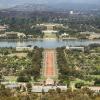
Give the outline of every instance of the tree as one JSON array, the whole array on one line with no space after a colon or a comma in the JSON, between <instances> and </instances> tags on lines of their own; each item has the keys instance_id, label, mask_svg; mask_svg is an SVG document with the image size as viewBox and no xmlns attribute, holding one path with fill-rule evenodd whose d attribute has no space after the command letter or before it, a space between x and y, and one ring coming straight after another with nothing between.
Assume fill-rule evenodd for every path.
<instances>
[{"instance_id":1,"label":"tree","mask_svg":"<svg viewBox=\"0 0 100 100\"><path fill-rule=\"evenodd\" d=\"M80 88L85 85L84 84L83 82L82 82L78 83L76 83L75 86L75 88Z\"/></svg>"},{"instance_id":2,"label":"tree","mask_svg":"<svg viewBox=\"0 0 100 100\"><path fill-rule=\"evenodd\" d=\"M94 85L100 86L100 79L96 79L98 80L95 80Z\"/></svg>"},{"instance_id":3,"label":"tree","mask_svg":"<svg viewBox=\"0 0 100 100\"><path fill-rule=\"evenodd\" d=\"M32 89L32 87L31 83L27 83L26 88L27 86L27 92L30 93L31 93Z\"/></svg>"},{"instance_id":4,"label":"tree","mask_svg":"<svg viewBox=\"0 0 100 100\"><path fill-rule=\"evenodd\" d=\"M17 78L17 82L29 82L31 79L31 77L29 76L20 76Z\"/></svg>"},{"instance_id":5,"label":"tree","mask_svg":"<svg viewBox=\"0 0 100 100\"><path fill-rule=\"evenodd\" d=\"M61 93L61 89L60 88L56 88L56 91L59 95Z\"/></svg>"},{"instance_id":6,"label":"tree","mask_svg":"<svg viewBox=\"0 0 100 100\"><path fill-rule=\"evenodd\" d=\"M54 89L50 89L48 92L49 94L53 96L55 94L55 90Z\"/></svg>"},{"instance_id":7,"label":"tree","mask_svg":"<svg viewBox=\"0 0 100 100\"><path fill-rule=\"evenodd\" d=\"M46 94L45 93L44 89L42 89L42 95Z\"/></svg>"}]
</instances>

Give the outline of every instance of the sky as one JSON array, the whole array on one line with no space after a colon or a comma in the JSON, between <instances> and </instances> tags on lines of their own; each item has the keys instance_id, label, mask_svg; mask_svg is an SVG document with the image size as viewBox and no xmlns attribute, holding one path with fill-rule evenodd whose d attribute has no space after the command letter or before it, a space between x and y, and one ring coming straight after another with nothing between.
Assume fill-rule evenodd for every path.
<instances>
[{"instance_id":1,"label":"sky","mask_svg":"<svg viewBox=\"0 0 100 100\"><path fill-rule=\"evenodd\" d=\"M77 3L82 3L95 4L100 4L100 0L0 0L0 8L8 8L14 6L23 4L28 3L43 3L41 4L45 3L43 4L47 3L51 4L49 3L55 3L55 2L59 3L63 2L61 3L65 2L68 3L66 2Z\"/></svg>"}]
</instances>

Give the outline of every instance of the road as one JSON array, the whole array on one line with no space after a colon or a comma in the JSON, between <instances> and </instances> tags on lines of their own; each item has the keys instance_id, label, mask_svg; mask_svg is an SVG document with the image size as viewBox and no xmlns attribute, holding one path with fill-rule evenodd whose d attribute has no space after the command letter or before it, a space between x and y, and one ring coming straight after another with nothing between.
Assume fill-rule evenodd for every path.
<instances>
[{"instance_id":1,"label":"road","mask_svg":"<svg viewBox=\"0 0 100 100\"><path fill-rule=\"evenodd\" d=\"M43 60L44 64L44 66L43 64L44 68L43 73L45 78L48 79L48 78L52 78L52 79L56 77L57 75L57 69L56 65L57 67L56 60L56 51L53 49L48 49L44 50L44 62Z\"/></svg>"}]
</instances>

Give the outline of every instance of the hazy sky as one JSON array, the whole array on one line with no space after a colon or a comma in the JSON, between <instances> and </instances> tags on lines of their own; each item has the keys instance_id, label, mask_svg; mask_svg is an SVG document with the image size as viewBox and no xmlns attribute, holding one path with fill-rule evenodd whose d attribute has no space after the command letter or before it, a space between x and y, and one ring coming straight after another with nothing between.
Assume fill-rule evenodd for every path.
<instances>
[{"instance_id":1,"label":"hazy sky","mask_svg":"<svg viewBox=\"0 0 100 100\"><path fill-rule=\"evenodd\" d=\"M27 3L47 3L50 2L48 3L62 2L66 2L79 3L83 3L96 4L100 4L100 0L0 0L0 8L5 8L17 5Z\"/></svg>"}]
</instances>

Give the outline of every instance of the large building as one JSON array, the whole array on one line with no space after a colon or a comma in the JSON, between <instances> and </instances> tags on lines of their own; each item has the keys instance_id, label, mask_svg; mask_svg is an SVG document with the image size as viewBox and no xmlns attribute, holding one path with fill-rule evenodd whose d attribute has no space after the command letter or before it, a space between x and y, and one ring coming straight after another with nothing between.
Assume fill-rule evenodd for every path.
<instances>
[{"instance_id":1,"label":"large building","mask_svg":"<svg viewBox=\"0 0 100 100\"><path fill-rule=\"evenodd\" d=\"M63 91L66 91L67 90L67 86L40 86L32 85L32 90L30 90L34 93L42 93L43 91L47 93L50 89L52 89L57 90L55 89L59 88ZM5 85L6 88L14 89L21 86L26 87L26 83L13 83Z\"/></svg>"},{"instance_id":2,"label":"large building","mask_svg":"<svg viewBox=\"0 0 100 100\"><path fill-rule=\"evenodd\" d=\"M91 32L85 31L87 32L80 32L80 35L86 35L84 36L88 39L100 39L100 33Z\"/></svg>"},{"instance_id":3,"label":"large building","mask_svg":"<svg viewBox=\"0 0 100 100\"><path fill-rule=\"evenodd\" d=\"M92 33L94 34L90 34L89 39L100 39L100 33Z\"/></svg>"},{"instance_id":4,"label":"large building","mask_svg":"<svg viewBox=\"0 0 100 100\"><path fill-rule=\"evenodd\" d=\"M32 47L16 47L16 51L31 51L35 48Z\"/></svg>"},{"instance_id":5,"label":"large building","mask_svg":"<svg viewBox=\"0 0 100 100\"><path fill-rule=\"evenodd\" d=\"M51 23L46 23L42 24L37 24L37 26L42 26L40 27L45 26L47 30L54 30L56 26L57 27L63 27L63 24L59 24Z\"/></svg>"},{"instance_id":6,"label":"large building","mask_svg":"<svg viewBox=\"0 0 100 100\"><path fill-rule=\"evenodd\" d=\"M0 25L0 31L5 31L8 27L8 25Z\"/></svg>"},{"instance_id":7,"label":"large building","mask_svg":"<svg viewBox=\"0 0 100 100\"><path fill-rule=\"evenodd\" d=\"M86 32L80 32L81 35L90 35L96 33L94 32L84 31Z\"/></svg>"},{"instance_id":8,"label":"large building","mask_svg":"<svg viewBox=\"0 0 100 100\"><path fill-rule=\"evenodd\" d=\"M43 24L37 24L38 27L45 27L45 30L41 31L44 33L44 38L47 39L56 39L56 34L58 31L57 32L56 28L63 27L63 24L59 24L51 23L47 23Z\"/></svg>"},{"instance_id":9,"label":"large building","mask_svg":"<svg viewBox=\"0 0 100 100\"><path fill-rule=\"evenodd\" d=\"M100 87L99 86L95 87L96 86L92 86L87 88L89 88L89 89L95 92L99 92L98 93L100 92Z\"/></svg>"},{"instance_id":10,"label":"large building","mask_svg":"<svg viewBox=\"0 0 100 100\"><path fill-rule=\"evenodd\" d=\"M0 38L13 39L19 39L26 38L26 35L24 33L16 32L10 31L12 32L5 32L4 34L0 34Z\"/></svg>"},{"instance_id":11,"label":"large building","mask_svg":"<svg viewBox=\"0 0 100 100\"><path fill-rule=\"evenodd\" d=\"M23 33L15 32L11 31L13 32L5 32L5 34L6 38L11 39L21 38L25 38L27 36Z\"/></svg>"},{"instance_id":12,"label":"large building","mask_svg":"<svg viewBox=\"0 0 100 100\"><path fill-rule=\"evenodd\" d=\"M86 48L82 47L70 47L66 46L66 49L71 50L80 50L84 52L84 49Z\"/></svg>"}]
</instances>

